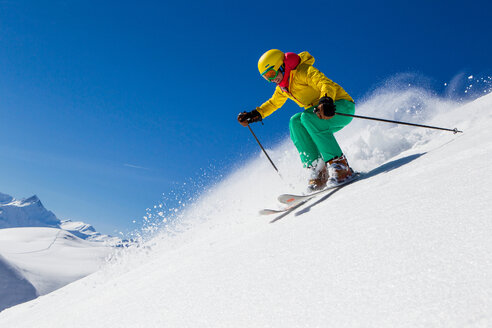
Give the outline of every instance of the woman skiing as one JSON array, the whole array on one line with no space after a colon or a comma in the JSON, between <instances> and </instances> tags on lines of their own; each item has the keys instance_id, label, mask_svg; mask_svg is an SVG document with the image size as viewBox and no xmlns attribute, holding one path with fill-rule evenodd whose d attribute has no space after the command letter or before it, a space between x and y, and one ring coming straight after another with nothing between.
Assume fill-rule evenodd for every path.
<instances>
[{"instance_id":1,"label":"woman skiing","mask_svg":"<svg viewBox=\"0 0 492 328\"><path fill-rule=\"evenodd\" d=\"M258 62L258 68L260 73L266 80L277 84L273 96L259 107L250 112L243 112L239 114L237 119L241 125L246 126L251 123L260 121L281 107L289 97L300 106L304 108L303 112L295 114L291 117L289 126L291 138L299 153L304 167L309 168L311 172L308 188L311 191L319 190L325 187L329 179L335 183L342 183L354 174L333 134L341 129L351 122L352 117L335 115L335 112L354 115L355 110L354 101L344 89L329 79L320 71L313 67L314 59L307 51L299 54L291 53L285 53L276 49L272 49L263 54Z\"/></svg>"}]
</instances>

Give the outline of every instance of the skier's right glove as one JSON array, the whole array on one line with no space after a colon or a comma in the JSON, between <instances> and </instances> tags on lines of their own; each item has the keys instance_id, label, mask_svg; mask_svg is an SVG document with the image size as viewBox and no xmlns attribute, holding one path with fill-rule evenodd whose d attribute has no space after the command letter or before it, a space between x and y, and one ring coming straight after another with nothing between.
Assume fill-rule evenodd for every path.
<instances>
[{"instance_id":1,"label":"skier's right glove","mask_svg":"<svg viewBox=\"0 0 492 328\"><path fill-rule=\"evenodd\" d=\"M257 122L262 120L262 116L261 115L257 110L254 110L250 112L240 112L237 118L238 121L241 125L246 126L250 123L252 123Z\"/></svg>"},{"instance_id":2,"label":"skier's right glove","mask_svg":"<svg viewBox=\"0 0 492 328\"><path fill-rule=\"evenodd\" d=\"M320 98L319 103L317 107L314 111L320 119L331 119L335 114L336 107L332 98L325 95L324 97Z\"/></svg>"}]
</instances>

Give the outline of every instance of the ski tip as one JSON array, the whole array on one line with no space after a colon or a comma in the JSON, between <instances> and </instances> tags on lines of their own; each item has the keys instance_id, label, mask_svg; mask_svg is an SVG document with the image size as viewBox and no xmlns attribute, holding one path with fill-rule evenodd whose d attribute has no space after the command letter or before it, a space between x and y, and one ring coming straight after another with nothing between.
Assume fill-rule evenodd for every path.
<instances>
[{"instance_id":1,"label":"ski tip","mask_svg":"<svg viewBox=\"0 0 492 328\"><path fill-rule=\"evenodd\" d=\"M278 201L285 204L291 204L295 202L297 197L296 195L288 194L282 194L277 197L277 199Z\"/></svg>"},{"instance_id":2,"label":"ski tip","mask_svg":"<svg viewBox=\"0 0 492 328\"><path fill-rule=\"evenodd\" d=\"M270 209L263 209L259 211L259 214L262 215L269 215L277 213L278 211Z\"/></svg>"}]
</instances>

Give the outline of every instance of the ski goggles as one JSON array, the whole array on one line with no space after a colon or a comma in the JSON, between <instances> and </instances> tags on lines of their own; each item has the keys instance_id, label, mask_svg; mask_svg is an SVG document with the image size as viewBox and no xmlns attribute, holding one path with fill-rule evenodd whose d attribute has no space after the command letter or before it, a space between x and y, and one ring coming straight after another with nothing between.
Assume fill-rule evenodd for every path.
<instances>
[{"instance_id":1,"label":"ski goggles","mask_svg":"<svg viewBox=\"0 0 492 328\"><path fill-rule=\"evenodd\" d=\"M271 67L263 73L262 74L262 75L266 80L271 82L277 77L280 70L275 70L274 67Z\"/></svg>"}]
</instances>

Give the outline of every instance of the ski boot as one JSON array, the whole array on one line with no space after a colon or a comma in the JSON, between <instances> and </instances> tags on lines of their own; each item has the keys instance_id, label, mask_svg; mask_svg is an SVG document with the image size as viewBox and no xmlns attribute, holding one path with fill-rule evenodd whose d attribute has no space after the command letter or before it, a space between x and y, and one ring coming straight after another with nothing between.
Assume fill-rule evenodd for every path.
<instances>
[{"instance_id":1,"label":"ski boot","mask_svg":"<svg viewBox=\"0 0 492 328\"><path fill-rule=\"evenodd\" d=\"M308 192L312 192L320 190L325 187L329 177L328 172L326 165L323 160L319 160L314 162L312 167L310 167L311 171L310 178L308 184Z\"/></svg>"},{"instance_id":2,"label":"ski boot","mask_svg":"<svg viewBox=\"0 0 492 328\"><path fill-rule=\"evenodd\" d=\"M328 174L330 182L335 184L339 184L350 178L355 173L350 167L346 158L343 154L339 157L337 157L327 162L328 168Z\"/></svg>"}]
</instances>

